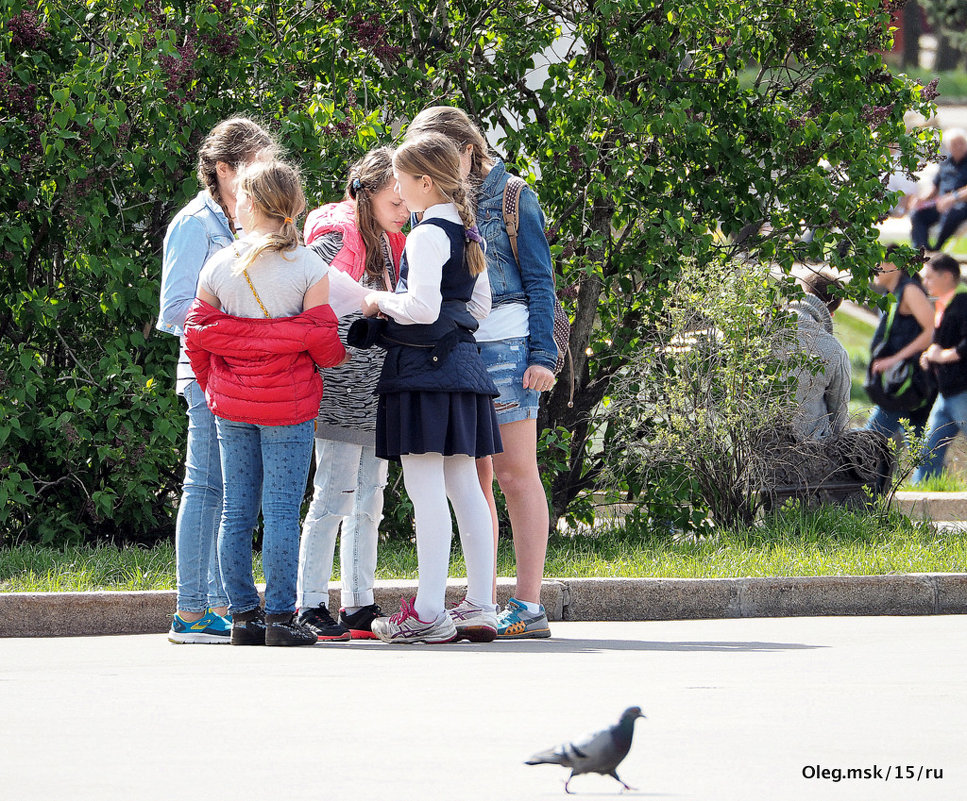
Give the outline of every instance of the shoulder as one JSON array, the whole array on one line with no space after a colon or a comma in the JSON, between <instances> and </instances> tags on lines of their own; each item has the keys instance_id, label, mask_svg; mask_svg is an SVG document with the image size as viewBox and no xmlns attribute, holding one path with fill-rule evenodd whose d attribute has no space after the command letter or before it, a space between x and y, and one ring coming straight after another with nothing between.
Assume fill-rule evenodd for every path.
<instances>
[{"instance_id":1,"label":"shoulder","mask_svg":"<svg viewBox=\"0 0 967 801\"><path fill-rule=\"evenodd\" d=\"M315 271L322 270L325 275L329 270L329 264L313 249L302 246L298 246L295 250L294 256L310 271Z\"/></svg>"},{"instance_id":2,"label":"shoulder","mask_svg":"<svg viewBox=\"0 0 967 801\"><path fill-rule=\"evenodd\" d=\"M336 203L327 204L312 211L307 217L304 229L304 237L307 244L311 244L316 238L334 232L344 234L357 232L356 224L355 207L352 201L347 200Z\"/></svg>"},{"instance_id":3,"label":"shoulder","mask_svg":"<svg viewBox=\"0 0 967 801\"><path fill-rule=\"evenodd\" d=\"M218 251L207 260L201 270L199 281L209 280L216 276L224 275L235 261L236 255L233 247L227 247Z\"/></svg>"}]
</instances>

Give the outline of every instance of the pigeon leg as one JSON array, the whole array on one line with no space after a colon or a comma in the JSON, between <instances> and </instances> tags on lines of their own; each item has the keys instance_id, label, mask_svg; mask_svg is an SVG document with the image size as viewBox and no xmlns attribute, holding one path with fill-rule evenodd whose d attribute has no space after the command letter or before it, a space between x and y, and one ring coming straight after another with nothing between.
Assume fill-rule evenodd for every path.
<instances>
[{"instance_id":1,"label":"pigeon leg","mask_svg":"<svg viewBox=\"0 0 967 801\"><path fill-rule=\"evenodd\" d=\"M573 771L565 782L564 789L567 794L574 794L569 789L569 784L570 780L574 777Z\"/></svg>"},{"instance_id":2,"label":"pigeon leg","mask_svg":"<svg viewBox=\"0 0 967 801\"><path fill-rule=\"evenodd\" d=\"M633 791L637 789L628 785L620 779L615 770L613 770L608 774L621 784L624 790Z\"/></svg>"}]
</instances>

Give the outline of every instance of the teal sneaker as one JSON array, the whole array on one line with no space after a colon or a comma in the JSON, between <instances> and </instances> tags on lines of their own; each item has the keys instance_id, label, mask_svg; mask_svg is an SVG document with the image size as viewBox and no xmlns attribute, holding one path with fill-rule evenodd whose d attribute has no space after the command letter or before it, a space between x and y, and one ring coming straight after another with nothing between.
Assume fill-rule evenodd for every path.
<instances>
[{"instance_id":1,"label":"teal sneaker","mask_svg":"<svg viewBox=\"0 0 967 801\"><path fill-rule=\"evenodd\" d=\"M506 608L498 615L497 628L497 639L549 638L551 635L545 609L542 605L538 614L530 613L524 605L515 598L511 598Z\"/></svg>"},{"instance_id":2,"label":"teal sneaker","mask_svg":"<svg viewBox=\"0 0 967 801\"><path fill-rule=\"evenodd\" d=\"M208 609L203 617L194 622L185 622L177 612L174 616L168 635L168 640L173 643L182 644L226 644L230 643L231 625L231 619L223 617Z\"/></svg>"}]
</instances>

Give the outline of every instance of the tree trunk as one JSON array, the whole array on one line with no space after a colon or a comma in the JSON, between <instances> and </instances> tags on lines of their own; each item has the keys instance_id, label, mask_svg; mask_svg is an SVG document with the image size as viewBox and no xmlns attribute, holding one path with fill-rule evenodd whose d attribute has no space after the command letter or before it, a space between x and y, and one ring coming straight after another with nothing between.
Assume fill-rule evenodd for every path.
<instances>
[{"instance_id":1,"label":"tree trunk","mask_svg":"<svg viewBox=\"0 0 967 801\"><path fill-rule=\"evenodd\" d=\"M920 67L920 47L919 40L922 30L921 9L917 0L909 0L903 8L902 12L903 30L903 44L901 65L905 68Z\"/></svg>"},{"instance_id":2,"label":"tree trunk","mask_svg":"<svg viewBox=\"0 0 967 801\"><path fill-rule=\"evenodd\" d=\"M937 36L938 40L934 70L936 72L944 72L957 70L963 58L963 53L952 45L948 37L939 30Z\"/></svg>"}]
</instances>

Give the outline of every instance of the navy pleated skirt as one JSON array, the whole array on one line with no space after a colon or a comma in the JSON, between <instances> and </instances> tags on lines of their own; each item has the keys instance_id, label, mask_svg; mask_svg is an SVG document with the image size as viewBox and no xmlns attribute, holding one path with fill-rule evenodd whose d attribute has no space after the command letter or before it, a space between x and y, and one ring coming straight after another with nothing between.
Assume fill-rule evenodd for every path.
<instances>
[{"instance_id":1,"label":"navy pleated skirt","mask_svg":"<svg viewBox=\"0 0 967 801\"><path fill-rule=\"evenodd\" d=\"M399 456L411 454L438 453L448 456L462 454L479 458L503 451L492 396L471 392L404 391L380 394L376 421L376 455L381 458L399 461Z\"/></svg>"}]
</instances>

